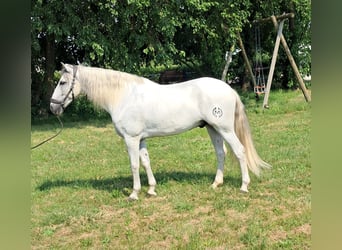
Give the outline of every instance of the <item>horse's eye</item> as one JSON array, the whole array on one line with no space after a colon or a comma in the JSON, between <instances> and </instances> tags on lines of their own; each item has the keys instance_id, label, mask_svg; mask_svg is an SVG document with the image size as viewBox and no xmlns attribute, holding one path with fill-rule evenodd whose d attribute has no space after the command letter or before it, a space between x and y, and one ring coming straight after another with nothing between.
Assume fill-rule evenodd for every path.
<instances>
[{"instance_id":1,"label":"horse's eye","mask_svg":"<svg viewBox=\"0 0 342 250\"><path fill-rule=\"evenodd\" d=\"M61 80L60 85L65 85L66 83L66 81L62 81Z\"/></svg>"}]
</instances>

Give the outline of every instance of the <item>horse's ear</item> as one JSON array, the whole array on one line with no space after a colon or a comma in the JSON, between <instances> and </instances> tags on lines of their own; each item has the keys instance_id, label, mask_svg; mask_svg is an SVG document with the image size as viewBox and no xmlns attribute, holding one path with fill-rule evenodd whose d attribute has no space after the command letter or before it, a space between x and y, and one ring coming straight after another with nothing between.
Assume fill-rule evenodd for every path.
<instances>
[{"instance_id":1,"label":"horse's ear","mask_svg":"<svg viewBox=\"0 0 342 250\"><path fill-rule=\"evenodd\" d=\"M62 67L62 71L65 72L70 73L71 72L70 67L70 65L66 64L65 65L62 61L61 63Z\"/></svg>"},{"instance_id":2,"label":"horse's ear","mask_svg":"<svg viewBox=\"0 0 342 250\"><path fill-rule=\"evenodd\" d=\"M66 66L62 61L61 63L61 67L62 65L61 72L67 72L67 70Z\"/></svg>"}]
</instances>

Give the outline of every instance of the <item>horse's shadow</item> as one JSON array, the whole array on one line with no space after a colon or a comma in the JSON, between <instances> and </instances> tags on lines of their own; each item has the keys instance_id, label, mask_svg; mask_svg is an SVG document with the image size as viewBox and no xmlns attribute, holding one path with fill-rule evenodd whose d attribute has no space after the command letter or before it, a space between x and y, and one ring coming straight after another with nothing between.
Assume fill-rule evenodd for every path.
<instances>
[{"instance_id":1,"label":"horse's shadow","mask_svg":"<svg viewBox=\"0 0 342 250\"><path fill-rule=\"evenodd\" d=\"M50 181L46 181L37 187L37 190L44 191L60 187L83 188L92 188L98 190L102 190L110 192L117 190L127 195L127 189L132 187L132 176L118 176L120 177L107 178L95 179L97 178L83 179L75 179L69 180L61 179ZM193 173L176 171L174 172L161 172L155 173L155 177L157 181L157 185L161 186L166 184L171 181L182 183L201 184L199 183L207 182L209 186L214 179L214 175L207 173ZM241 185L241 179L234 177L230 176L226 176L224 185L228 185L237 188ZM141 181L142 187L147 186L147 178L145 174L141 174Z\"/></svg>"}]
</instances>

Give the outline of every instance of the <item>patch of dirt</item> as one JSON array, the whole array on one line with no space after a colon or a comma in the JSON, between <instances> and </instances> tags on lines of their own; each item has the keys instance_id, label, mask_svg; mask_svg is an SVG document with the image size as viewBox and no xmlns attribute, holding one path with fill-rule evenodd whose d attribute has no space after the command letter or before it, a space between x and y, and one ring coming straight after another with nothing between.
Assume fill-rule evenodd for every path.
<instances>
[{"instance_id":1,"label":"patch of dirt","mask_svg":"<svg viewBox=\"0 0 342 250\"><path fill-rule=\"evenodd\" d=\"M286 239L287 235L287 233L283 230L282 229L278 230L271 233L273 234L269 234L271 235L269 236L271 241L275 241L275 242L277 241Z\"/></svg>"},{"instance_id":2,"label":"patch of dirt","mask_svg":"<svg viewBox=\"0 0 342 250\"><path fill-rule=\"evenodd\" d=\"M300 234L311 235L311 225L307 223L305 224L300 226L292 230L292 233L295 234Z\"/></svg>"}]
</instances>

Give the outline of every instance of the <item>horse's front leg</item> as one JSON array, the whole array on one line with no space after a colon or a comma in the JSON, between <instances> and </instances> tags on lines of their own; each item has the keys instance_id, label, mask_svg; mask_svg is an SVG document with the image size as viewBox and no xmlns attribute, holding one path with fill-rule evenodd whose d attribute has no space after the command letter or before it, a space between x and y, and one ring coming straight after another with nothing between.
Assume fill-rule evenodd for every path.
<instances>
[{"instance_id":1,"label":"horse's front leg","mask_svg":"<svg viewBox=\"0 0 342 250\"><path fill-rule=\"evenodd\" d=\"M139 171L139 146L140 138L134 137L125 137L125 141L127 148L129 156L131 169L133 178L133 190L129 197L129 200L138 200L138 194L141 189L141 185Z\"/></svg>"},{"instance_id":2,"label":"horse's front leg","mask_svg":"<svg viewBox=\"0 0 342 250\"><path fill-rule=\"evenodd\" d=\"M147 177L148 179L149 189L147 193L152 196L156 196L157 195L155 191L156 181L151 168L149 155L148 153L146 144L144 140L143 139L140 143L140 159L142 164L146 171Z\"/></svg>"}]
</instances>

